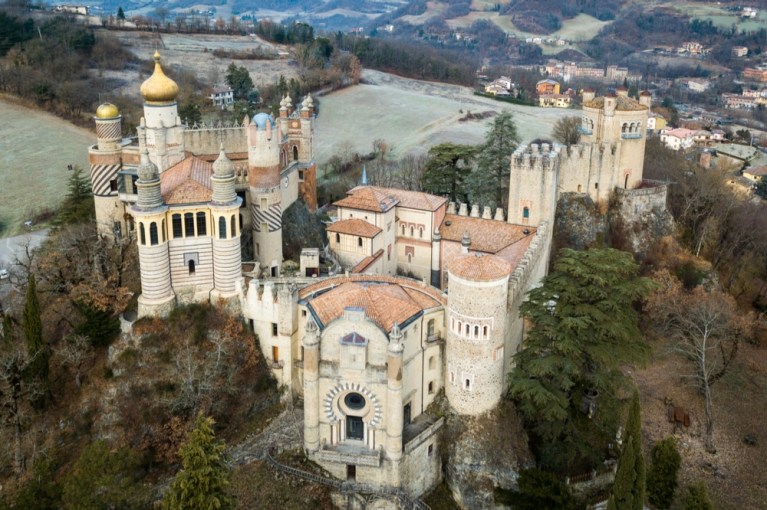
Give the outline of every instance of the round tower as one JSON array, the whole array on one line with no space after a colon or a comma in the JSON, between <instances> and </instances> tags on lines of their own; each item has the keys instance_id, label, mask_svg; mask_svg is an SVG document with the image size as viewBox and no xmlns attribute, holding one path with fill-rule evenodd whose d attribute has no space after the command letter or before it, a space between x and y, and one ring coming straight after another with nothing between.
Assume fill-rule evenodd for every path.
<instances>
[{"instance_id":1,"label":"round tower","mask_svg":"<svg viewBox=\"0 0 767 510\"><path fill-rule=\"evenodd\" d=\"M122 164L122 150L121 143L122 137L121 116L117 107L109 103L104 103L97 108L94 120L96 125L97 143L89 149L89 162L96 217L99 232L108 235L113 235L118 237L127 232L127 225L124 218L125 208L118 199L119 189L118 173Z\"/></svg>"},{"instance_id":2,"label":"round tower","mask_svg":"<svg viewBox=\"0 0 767 510\"><path fill-rule=\"evenodd\" d=\"M238 296L237 282L241 280L241 235L238 212L242 199L236 195L234 167L224 151L223 145L221 145L219 158L213 163L212 188L212 199L210 205L214 229L212 239L214 275L214 284L215 288L211 293L211 302L215 303L220 298L225 299Z\"/></svg>"},{"instance_id":3,"label":"round tower","mask_svg":"<svg viewBox=\"0 0 767 510\"><path fill-rule=\"evenodd\" d=\"M143 149L137 171L139 179L136 183L137 191L137 202L130 210L137 223L139 261L142 292L138 299L139 306L138 313L139 317L156 315L165 316L172 310L175 296L171 287L170 267L166 219L167 207L163 201L160 188L161 183L157 167L149 158L146 148Z\"/></svg>"},{"instance_id":4,"label":"round tower","mask_svg":"<svg viewBox=\"0 0 767 510\"><path fill-rule=\"evenodd\" d=\"M256 258L261 264L262 269L268 269L271 276L279 276L282 259L282 218L280 179L280 152L281 134L272 116L265 113L259 113L253 117L252 121L246 128L248 132L248 152L249 168L248 172L251 196L254 251Z\"/></svg>"},{"instance_id":5,"label":"round tower","mask_svg":"<svg viewBox=\"0 0 767 510\"><path fill-rule=\"evenodd\" d=\"M304 352L304 374L303 378L304 386L304 446L307 452L316 452L319 448L319 372L319 345L320 341L318 327L311 316L305 327L305 336L303 340Z\"/></svg>"},{"instance_id":6,"label":"round tower","mask_svg":"<svg viewBox=\"0 0 767 510\"><path fill-rule=\"evenodd\" d=\"M402 458L404 418L404 412L402 396L403 378L403 356L404 346L402 342L403 335L396 321L389 335L389 343L387 351L387 398L386 433L387 437L386 448L386 457L395 462Z\"/></svg>"},{"instance_id":7,"label":"round tower","mask_svg":"<svg viewBox=\"0 0 767 510\"><path fill-rule=\"evenodd\" d=\"M449 284L448 303L448 329L445 349L447 366L446 395L451 405L459 414L472 415L480 414L495 407L501 396L504 386L503 362L506 331L508 283L511 266L499 257L477 253L471 253L457 258L448 265Z\"/></svg>"},{"instance_id":8,"label":"round tower","mask_svg":"<svg viewBox=\"0 0 767 510\"><path fill-rule=\"evenodd\" d=\"M152 159L158 166L161 173L179 161L183 158L184 144L183 129L178 113L177 97L179 89L177 84L165 75L160 63L161 55L156 51L154 57L155 64L152 76L142 83L140 90L141 95L144 100L144 115L137 129L145 134L146 143L150 150Z\"/></svg>"}]
</instances>

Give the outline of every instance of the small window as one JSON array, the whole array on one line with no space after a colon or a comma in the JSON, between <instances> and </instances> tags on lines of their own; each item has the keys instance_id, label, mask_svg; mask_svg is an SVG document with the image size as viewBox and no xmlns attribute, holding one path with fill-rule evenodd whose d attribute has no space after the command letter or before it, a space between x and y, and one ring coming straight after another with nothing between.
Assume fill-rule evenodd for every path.
<instances>
[{"instance_id":1,"label":"small window","mask_svg":"<svg viewBox=\"0 0 767 510\"><path fill-rule=\"evenodd\" d=\"M423 228L419 228L419 237L422 238L423 238L423 232L424 232Z\"/></svg>"},{"instance_id":2,"label":"small window","mask_svg":"<svg viewBox=\"0 0 767 510\"><path fill-rule=\"evenodd\" d=\"M413 237L414 237L414 228L412 225L410 228L410 236Z\"/></svg>"},{"instance_id":3,"label":"small window","mask_svg":"<svg viewBox=\"0 0 767 510\"><path fill-rule=\"evenodd\" d=\"M180 214L173 214L172 218L173 234L174 238L179 238L183 237L182 223Z\"/></svg>"},{"instance_id":4,"label":"small window","mask_svg":"<svg viewBox=\"0 0 767 510\"><path fill-rule=\"evenodd\" d=\"M434 450L434 446L435 445L432 444L428 445L428 456L431 456L433 454Z\"/></svg>"},{"instance_id":5,"label":"small window","mask_svg":"<svg viewBox=\"0 0 767 510\"><path fill-rule=\"evenodd\" d=\"M246 198L247 192L245 191L237 191L237 196L241 198L242 200L240 206L240 208L246 208L247 206L247 196Z\"/></svg>"},{"instance_id":6,"label":"small window","mask_svg":"<svg viewBox=\"0 0 767 510\"><path fill-rule=\"evenodd\" d=\"M336 243L340 243L340 234L338 233L336 233L335 237L335 241Z\"/></svg>"},{"instance_id":7,"label":"small window","mask_svg":"<svg viewBox=\"0 0 767 510\"><path fill-rule=\"evenodd\" d=\"M363 242L361 237L358 237L358 247L362 247L363 246Z\"/></svg>"},{"instance_id":8,"label":"small window","mask_svg":"<svg viewBox=\"0 0 767 510\"><path fill-rule=\"evenodd\" d=\"M433 394L434 392L434 384L433 382L429 382L428 385L428 392L429 394Z\"/></svg>"},{"instance_id":9,"label":"small window","mask_svg":"<svg viewBox=\"0 0 767 510\"><path fill-rule=\"evenodd\" d=\"M471 391L471 379L467 378L465 378L464 383L464 389L468 391Z\"/></svg>"},{"instance_id":10,"label":"small window","mask_svg":"<svg viewBox=\"0 0 767 510\"><path fill-rule=\"evenodd\" d=\"M140 241L141 245L145 245L146 244L145 231L144 226L142 222L139 223Z\"/></svg>"},{"instance_id":11,"label":"small window","mask_svg":"<svg viewBox=\"0 0 767 510\"><path fill-rule=\"evenodd\" d=\"M150 244L153 246L158 244L159 243L157 226L156 222L152 222L150 225Z\"/></svg>"},{"instance_id":12,"label":"small window","mask_svg":"<svg viewBox=\"0 0 767 510\"><path fill-rule=\"evenodd\" d=\"M483 338L488 338L488 326L484 326L483 329Z\"/></svg>"},{"instance_id":13,"label":"small window","mask_svg":"<svg viewBox=\"0 0 767 510\"><path fill-rule=\"evenodd\" d=\"M307 312L306 310L302 310L302 317L306 317L307 316Z\"/></svg>"},{"instance_id":14,"label":"small window","mask_svg":"<svg viewBox=\"0 0 767 510\"><path fill-rule=\"evenodd\" d=\"M405 230L406 228L404 224L403 224L401 228L402 228L402 236L405 236Z\"/></svg>"},{"instance_id":15,"label":"small window","mask_svg":"<svg viewBox=\"0 0 767 510\"><path fill-rule=\"evenodd\" d=\"M479 336L479 326L474 325L474 338L478 338Z\"/></svg>"},{"instance_id":16,"label":"small window","mask_svg":"<svg viewBox=\"0 0 767 510\"><path fill-rule=\"evenodd\" d=\"M198 212L196 216L197 222L197 236L207 236L206 220L206 216L207 216L205 212Z\"/></svg>"},{"instance_id":17,"label":"small window","mask_svg":"<svg viewBox=\"0 0 767 510\"><path fill-rule=\"evenodd\" d=\"M526 206L523 210L523 218L528 219L529 217L529 208L527 207Z\"/></svg>"},{"instance_id":18,"label":"small window","mask_svg":"<svg viewBox=\"0 0 767 510\"><path fill-rule=\"evenodd\" d=\"M272 336L277 336L278 334L278 324L274 323L272 323Z\"/></svg>"},{"instance_id":19,"label":"small window","mask_svg":"<svg viewBox=\"0 0 767 510\"><path fill-rule=\"evenodd\" d=\"M595 183L595 189L598 189L599 188L599 184L597 183Z\"/></svg>"},{"instance_id":20,"label":"small window","mask_svg":"<svg viewBox=\"0 0 767 510\"><path fill-rule=\"evenodd\" d=\"M225 239L227 238L226 231L226 221L225 219L222 215L219 219L219 238L221 239Z\"/></svg>"},{"instance_id":21,"label":"small window","mask_svg":"<svg viewBox=\"0 0 767 510\"><path fill-rule=\"evenodd\" d=\"M239 230L241 231L243 227L243 217L241 213L239 216Z\"/></svg>"},{"instance_id":22,"label":"small window","mask_svg":"<svg viewBox=\"0 0 767 510\"><path fill-rule=\"evenodd\" d=\"M434 335L434 323L435 325L434 319L430 319L428 322L428 335L429 337L433 337Z\"/></svg>"},{"instance_id":23,"label":"small window","mask_svg":"<svg viewBox=\"0 0 767 510\"><path fill-rule=\"evenodd\" d=\"M266 198L262 198L261 200L260 198L260 209L264 210L268 208L268 202Z\"/></svg>"},{"instance_id":24,"label":"small window","mask_svg":"<svg viewBox=\"0 0 767 510\"><path fill-rule=\"evenodd\" d=\"M230 221L231 232L230 233L231 237L235 237L237 235L236 232L236 222L235 217L236 216L232 215Z\"/></svg>"},{"instance_id":25,"label":"small window","mask_svg":"<svg viewBox=\"0 0 767 510\"><path fill-rule=\"evenodd\" d=\"M184 219L185 237L195 237L194 214L190 212L184 214Z\"/></svg>"},{"instance_id":26,"label":"small window","mask_svg":"<svg viewBox=\"0 0 767 510\"><path fill-rule=\"evenodd\" d=\"M166 240L166 222L164 218L162 221L162 229L161 227L162 233L162 241L165 242Z\"/></svg>"},{"instance_id":27,"label":"small window","mask_svg":"<svg viewBox=\"0 0 767 510\"><path fill-rule=\"evenodd\" d=\"M428 365L429 369L433 369L435 365L435 359L433 356L429 358Z\"/></svg>"},{"instance_id":28,"label":"small window","mask_svg":"<svg viewBox=\"0 0 767 510\"><path fill-rule=\"evenodd\" d=\"M470 326L471 325L467 324L465 326L465 336L468 337L469 337L470 333Z\"/></svg>"},{"instance_id":29,"label":"small window","mask_svg":"<svg viewBox=\"0 0 767 510\"><path fill-rule=\"evenodd\" d=\"M269 231L268 223L264 222L262 223L261 224L261 229L260 231L265 233Z\"/></svg>"},{"instance_id":30,"label":"small window","mask_svg":"<svg viewBox=\"0 0 767 510\"><path fill-rule=\"evenodd\" d=\"M190 260L188 264L189 275L191 275L195 274L196 269L194 260Z\"/></svg>"},{"instance_id":31,"label":"small window","mask_svg":"<svg viewBox=\"0 0 767 510\"><path fill-rule=\"evenodd\" d=\"M294 146L293 149L293 159L294 161L298 161L298 150L297 146Z\"/></svg>"},{"instance_id":32,"label":"small window","mask_svg":"<svg viewBox=\"0 0 767 510\"><path fill-rule=\"evenodd\" d=\"M115 192L113 191L118 191L118 182L115 178L114 180L110 180L110 191Z\"/></svg>"},{"instance_id":33,"label":"small window","mask_svg":"<svg viewBox=\"0 0 767 510\"><path fill-rule=\"evenodd\" d=\"M299 181L304 181L304 170L300 170L299 169L298 174Z\"/></svg>"}]
</instances>

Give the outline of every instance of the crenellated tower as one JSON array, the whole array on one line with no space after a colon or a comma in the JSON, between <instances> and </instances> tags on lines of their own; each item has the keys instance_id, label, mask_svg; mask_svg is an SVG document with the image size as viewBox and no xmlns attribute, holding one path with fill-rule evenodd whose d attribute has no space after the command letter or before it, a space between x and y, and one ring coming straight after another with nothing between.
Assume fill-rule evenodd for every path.
<instances>
[{"instance_id":1,"label":"crenellated tower","mask_svg":"<svg viewBox=\"0 0 767 510\"><path fill-rule=\"evenodd\" d=\"M511 171L508 208L508 223L524 225L537 226L542 222L547 221L552 225L556 206L558 169L559 156L558 150L545 143L540 145L521 146L511 155Z\"/></svg>"},{"instance_id":2,"label":"crenellated tower","mask_svg":"<svg viewBox=\"0 0 767 510\"><path fill-rule=\"evenodd\" d=\"M271 276L279 276L282 262L282 209L280 183L280 166L281 130L270 114L260 113L253 117L252 121L246 126L248 143L248 171L252 209L252 226L255 258L261 263L261 269L268 269Z\"/></svg>"}]
</instances>

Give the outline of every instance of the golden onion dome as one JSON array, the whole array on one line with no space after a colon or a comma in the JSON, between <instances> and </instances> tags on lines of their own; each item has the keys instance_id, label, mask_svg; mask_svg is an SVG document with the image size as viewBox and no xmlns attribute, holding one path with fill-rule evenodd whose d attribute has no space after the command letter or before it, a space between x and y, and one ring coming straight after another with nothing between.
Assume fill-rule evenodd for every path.
<instances>
[{"instance_id":1,"label":"golden onion dome","mask_svg":"<svg viewBox=\"0 0 767 510\"><path fill-rule=\"evenodd\" d=\"M96 114L96 118L103 119L111 119L120 116L118 108L114 105L109 103L104 103L97 108Z\"/></svg>"},{"instance_id":2,"label":"golden onion dome","mask_svg":"<svg viewBox=\"0 0 767 510\"><path fill-rule=\"evenodd\" d=\"M156 51L154 56L155 64L154 74L144 82L140 88L140 92L146 103L156 105L169 104L175 102L178 92L178 85L164 74L160 64L160 54Z\"/></svg>"}]
</instances>

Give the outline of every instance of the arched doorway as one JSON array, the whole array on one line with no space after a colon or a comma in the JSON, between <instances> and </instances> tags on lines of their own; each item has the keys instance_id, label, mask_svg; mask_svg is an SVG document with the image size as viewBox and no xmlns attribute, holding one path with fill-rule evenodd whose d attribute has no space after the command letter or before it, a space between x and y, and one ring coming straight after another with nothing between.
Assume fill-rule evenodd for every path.
<instances>
[{"instance_id":1,"label":"arched doorway","mask_svg":"<svg viewBox=\"0 0 767 510\"><path fill-rule=\"evenodd\" d=\"M625 175L624 184L624 189L628 189L628 183L629 175L627 174Z\"/></svg>"}]
</instances>

